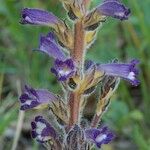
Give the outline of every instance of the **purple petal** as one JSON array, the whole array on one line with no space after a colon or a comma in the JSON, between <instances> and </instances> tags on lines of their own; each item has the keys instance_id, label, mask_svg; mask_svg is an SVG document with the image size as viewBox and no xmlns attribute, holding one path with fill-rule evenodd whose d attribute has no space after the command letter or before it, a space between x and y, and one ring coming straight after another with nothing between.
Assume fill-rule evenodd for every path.
<instances>
[{"instance_id":1,"label":"purple petal","mask_svg":"<svg viewBox=\"0 0 150 150\"><path fill-rule=\"evenodd\" d=\"M51 139L51 138L55 139L57 136L57 134L54 128L41 116L37 116L36 118L35 116L35 121L33 122L31 122L32 131L31 133L33 138L35 138L38 142L42 142L42 143Z\"/></svg>"},{"instance_id":2,"label":"purple petal","mask_svg":"<svg viewBox=\"0 0 150 150\"><path fill-rule=\"evenodd\" d=\"M41 36L40 39L40 43L39 50L46 53L47 54L51 57L53 57L55 59L65 60L66 58L65 54L64 53L57 44L56 42L56 38L55 38L54 34L50 33L46 36Z\"/></svg>"},{"instance_id":3,"label":"purple petal","mask_svg":"<svg viewBox=\"0 0 150 150\"><path fill-rule=\"evenodd\" d=\"M44 25L49 26L55 24L59 21L57 17L51 13L43 10L37 9L28 8L24 8L21 13L21 17L22 17L20 22L22 23L20 24L29 24L40 25Z\"/></svg>"},{"instance_id":4,"label":"purple petal","mask_svg":"<svg viewBox=\"0 0 150 150\"><path fill-rule=\"evenodd\" d=\"M38 95L38 102L42 103L46 103L57 99L56 95L51 92L47 91L49 90L41 89L37 89L36 91Z\"/></svg>"},{"instance_id":5,"label":"purple petal","mask_svg":"<svg viewBox=\"0 0 150 150\"><path fill-rule=\"evenodd\" d=\"M102 4L97 7L97 12L98 12L103 15L106 16L110 16L114 18L121 19L119 20L124 20L128 19L128 18L130 14L130 9L124 6L123 4L116 0L108 0L106 1Z\"/></svg>"},{"instance_id":6,"label":"purple petal","mask_svg":"<svg viewBox=\"0 0 150 150\"><path fill-rule=\"evenodd\" d=\"M57 99L57 96L56 95L52 93L47 90L43 89L34 89L28 86L25 86L25 90L23 94L22 92L22 94L19 99L20 99L21 107L20 109L23 110L25 110L33 108L38 106L42 104L47 104L51 101L53 101Z\"/></svg>"},{"instance_id":7,"label":"purple petal","mask_svg":"<svg viewBox=\"0 0 150 150\"><path fill-rule=\"evenodd\" d=\"M26 110L34 108L38 106L39 105L41 104L34 102L33 102L29 104L25 104L21 105L20 110Z\"/></svg>"},{"instance_id":8,"label":"purple petal","mask_svg":"<svg viewBox=\"0 0 150 150\"><path fill-rule=\"evenodd\" d=\"M46 38L53 42L56 42L56 37L54 33L53 32L49 32L46 36Z\"/></svg>"},{"instance_id":9,"label":"purple petal","mask_svg":"<svg viewBox=\"0 0 150 150\"><path fill-rule=\"evenodd\" d=\"M51 72L55 74L59 81L64 81L68 79L74 75L76 70L75 65L72 59L68 59L64 61L56 59L55 62L54 66L55 67L51 68Z\"/></svg>"},{"instance_id":10,"label":"purple petal","mask_svg":"<svg viewBox=\"0 0 150 150\"><path fill-rule=\"evenodd\" d=\"M25 103L26 99L29 99L29 95L25 93L21 95L20 98L21 103Z\"/></svg>"},{"instance_id":11,"label":"purple petal","mask_svg":"<svg viewBox=\"0 0 150 150\"><path fill-rule=\"evenodd\" d=\"M114 134L109 131L107 127L103 127L100 129L93 128L85 130L85 134L88 141L89 140L94 143L95 143L98 148L100 148L102 144L107 144L113 140L114 138Z\"/></svg>"},{"instance_id":12,"label":"purple petal","mask_svg":"<svg viewBox=\"0 0 150 150\"><path fill-rule=\"evenodd\" d=\"M140 62L137 60L133 60L129 63L120 63L116 64L118 63L106 64L101 64L97 65L97 70L100 71L105 71L105 74L111 76L120 77L127 80L131 82L132 85L136 86L140 83L139 82L136 78L136 75L137 77L139 71L138 70L136 67L136 65Z\"/></svg>"},{"instance_id":13,"label":"purple petal","mask_svg":"<svg viewBox=\"0 0 150 150\"><path fill-rule=\"evenodd\" d=\"M44 117L42 116L36 116L35 118L35 122L37 122Z\"/></svg>"},{"instance_id":14,"label":"purple petal","mask_svg":"<svg viewBox=\"0 0 150 150\"><path fill-rule=\"evenodd\" d=\"M36 123L35 122L31 122L31 126L33 130L34 129L36 128Z\"/></svg>"},{"instance_id":15,"label":"purple petal","mask_svg":"<svg viewBox=\"0 0 150 150\"><path fill-rule=\"evenodd\" d=\"M37 133L35 131L31 131L32 138L36 138L37 137Z\"/></svg>"}]
</instances>

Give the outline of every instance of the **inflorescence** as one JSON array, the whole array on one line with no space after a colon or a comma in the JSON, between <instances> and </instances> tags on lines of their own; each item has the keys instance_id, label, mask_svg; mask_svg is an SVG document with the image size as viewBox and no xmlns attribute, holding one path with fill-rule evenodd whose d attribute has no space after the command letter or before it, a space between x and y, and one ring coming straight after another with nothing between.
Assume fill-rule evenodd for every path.
<instances>
[{"instance_id":1,"label":"inflorescence","mask_svg":"<svg viewBox=\"0 0 150 150\"><path fill-rule=\"evenodd\" d=\"M102 116L109 106L111 97L114 93L119 85L120 79L124 79L130 82L132 85L137 86L139 82L136 77L138 74L138 70L135 66L140 62L137 60L133 60L128 63L119 63L117 60L107 64L96 63L90 60L84 60L90 46L95 42L97 32L101 28L99 28L105 21L109 17L115 18L121 20L127 20L130 14L130 9L128 8L118 0L106 0L101 4L91 10L88 10L88 6L91 0L61 0L73 27L71 27L65 22L53 14L53 13L38 9L28 8L24 8L21 13L21 24L41 25L50 27L54 30L46 35L41 35L40 38L38 51L43 52L52 57L54 61L54 65L50 70L55 75L62 87L64 94L60 96L60 95L50 92L46 89L35 89L27 85L25 87L24 91L20 97L21 110L37 109L50 110L50 115L53 116L54 122L44 118L44 116L36 116L33 122L31 122L32 132L32 137L44 145L47 149L58 150L88 150L94 147L101 148L102 144L107 144L113 140L115 136L108 128L107 126L100 126ZM93 117L91 122L87 121L82 112L85 108L85 105L87 101L87 97L94 93L98 85L100 85L100 93L98 98L94 116Z\"/></svg>"}]
</instances>

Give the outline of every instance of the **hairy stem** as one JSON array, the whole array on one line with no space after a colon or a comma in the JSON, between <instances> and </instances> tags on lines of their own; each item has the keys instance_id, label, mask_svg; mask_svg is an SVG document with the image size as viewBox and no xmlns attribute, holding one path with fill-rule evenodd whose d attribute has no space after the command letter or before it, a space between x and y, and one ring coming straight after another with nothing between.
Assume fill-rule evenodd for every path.
<instances>
[{"instance_id":1,"label":"hairy stem","mask_svg":"<svg viewBox=\"0 0 150 150\"><path fill-rule=\"evenodd\" d=\"M82 20L83 19L79 20L75 23L74 32L74 48L72 52L72 56L78 68L78 73L81 79L83 77L83 73L84 59L85 51L84 47L85 48L84 44L85 40L85 32L83 26ZM80 109L80 102L82 98L82 95L80 93L76 92L72 92L71 91L69 100L70 110L70 116L69 125L72 126L74 124L78 123L79 119Z\"/></svg>"},{"instance_id":2,"label":"hairy stem","mask_svg":"<svg viewBox=\"0 0 150 150\"><path fill-rule=\"evenodd\" d=\"M72 56L77 65L79 65L78 67L82 69L82 66L84 62L85 48L84 50L85 35L85 29L84 31L82 20L80 20L76 22L74 30L74 48L72 54Z\"/></svg>"},{"instance_id":3,"label":"hairy stem","mask_svg":"<svg viewBox=\"0 0 150 150\"><path fill-rule=\"evenodd\" d=\"M91 124L92 129L93 128L97 127L101 119L101 114L99 117L96 113L93 118Z\"/></svg>"},{"instance_id":4,"label":"hairy stem","mask_svg":"<svg viewBox=\"0 0 150 150\"><path fill-rule=\"evenodd\" d=\"M81 94L71 92L70 97L70 102L69 100L70 108L70 112L71 114L70 115L69 126L73 126L71 125L78 123L79 121L80 105L80 100L82 99L82 95L79 95Z\"/></svg>"}]
</instances>

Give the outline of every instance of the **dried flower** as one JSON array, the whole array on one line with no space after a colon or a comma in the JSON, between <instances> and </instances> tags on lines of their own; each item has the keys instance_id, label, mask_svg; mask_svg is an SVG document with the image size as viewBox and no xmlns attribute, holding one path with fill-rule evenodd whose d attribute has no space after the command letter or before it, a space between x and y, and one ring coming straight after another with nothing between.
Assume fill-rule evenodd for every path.
<instances>
[{"instance_id":1,"label":"dried flower","mask_svg":"<svg viewBox=\"0 0 150 150\"><path fill-rule=\"evenodd\" d=\"M74 125L70 130L67 135L65 141L65 149L72 150L86 150L88 146L88 144L85 137L85 133L83 129L79 126L78 125Z\"/></svg>"}]
</instances>

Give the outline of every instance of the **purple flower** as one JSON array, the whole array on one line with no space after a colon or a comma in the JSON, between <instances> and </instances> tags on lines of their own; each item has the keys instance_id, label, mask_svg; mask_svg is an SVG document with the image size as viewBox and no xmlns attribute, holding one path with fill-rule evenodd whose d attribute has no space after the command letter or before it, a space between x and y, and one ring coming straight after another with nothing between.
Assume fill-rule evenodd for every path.
<instances>
[{"instance_id":1,"label":"purple flower","mask_svg":"<svg viewBox=\"0 0 150 150\"><path fill-rule=\"evenodd\" d=\"M41 89L33 89L33 88L26 85L25 87L25 91L24 92L20 97L19 100L20 98L21 108L19 109L24 110L26 110L37 107L38 106L44 104L42 105L47 104L48 104L48 103L57 99L57 96L56 95L52 93L47 90Z\"/></svg>"},{"instance_id":2,"label":"purple flower","mask_svg":"<svg viewBox=\"0 0 150 150\"><path fill-rule=\"evenodd\" d=\"M38 9L24 8L21 13L21 18L22 16L20 23L23 24L27 24L40 25L44 25L48 26L56 24L59 21L57 17L51 13L43 10Z\"/></svg>"},{"instance_id":3,"label":"purple flower","mask_svg":"<svg viewBox=\"0 0 150 150\"><path fill-rule=\"evenodd\" d=\"M75 73L76 72L75 65L72 59L67 59L64 61L57 59L56 58L55 63L53 68L51 68L51 72L55 74L59 81L64 81L73 76Z\"/></svg>"},{"instance_id":4,"label":"purple flower","mask_svg":"<svg viewBox=\"0 0 150 150\"><path fill-rule=\"evenodd\" d=\"M50 33L46 36L41 36L40 40L40 44L39 49L40 51L44 52L55 59L54 66L55 67L51 68L51 72L55 74L59 81L64 81L68 79L69 78L74 75L75 71L75 65L72 59L71 58L67 58L67 57L57 44L56 41L55 37L53 33Z\"/></svg>"},{"instance_id":5,"label":"purple flower","mask_svg":"<svg viewBox=\"0 0 150 150\"><path fill-rule=\"evenodd\" d=\"M100 148L102 144L107 144L111 142L114 138L114 134L113 133L109 131L107 127L103 127L100 129L93 128L85 130L85 134L88 141L89 140L94 143L95 143L98 148Z\"/></svg>"},{"instance_id":6,"label":"purple flower","mask_svg":"<svg viewBox=\"0 0 150 150\"><path fill-rule=\"evenodd\" d=\"M36 118L35 116L35 121L31 122L32 131L31 133L33 138L34 138L39 142L43 143L47 141L53 139L54 141L57 137L57 134L54 128L41 116L37 116Z\"/></svg>"},{"instance_id":7,"label":"purple flower","mask_svg":"<svg viewBox=\"0 0 150 150\"><path fill-rule=\"evenodd\" d=\"M105 71L105 73L106 75L120 77L127 80L131 82L131 84L136 86L140 83L139 82L136 78L136 77L138 74L138 69L134 67L136 67L136 65L140 62L137 60L133 60L129 63L119 63L103 64L98 64L97 66L97 70L101 71Z\"/></svg>"},{"instance_id":8,"label":"purple flower","mask_svg":"<svg viewBox=\"0 0 150 150\"><path fill-rule=\"evenodd\" d=\"M121 19L119 20L124 20L128 19L128 18L130 14L130 9L125 6L121 3L120 4L119 0L105 0L107 1L103 1L105 2L103 3L96 8L97 12L101 14L99 15L110 16L114 18Z\"/></svg>"},{"instance_id":9,"label":"purple flower","mask_svg":"<svg viewBox=\"0 0 150 150\"><path fill-rule=\"evenodd\" d=\"M54 34L51 32L49 33L45 36L41 36L40 39L39 51L45 52L47 54L51 57L53 57L55 59L65 60L66 58L66 57L64 53L57 44L56 42L56 38Z\"/></svg>"}]
</instances>

